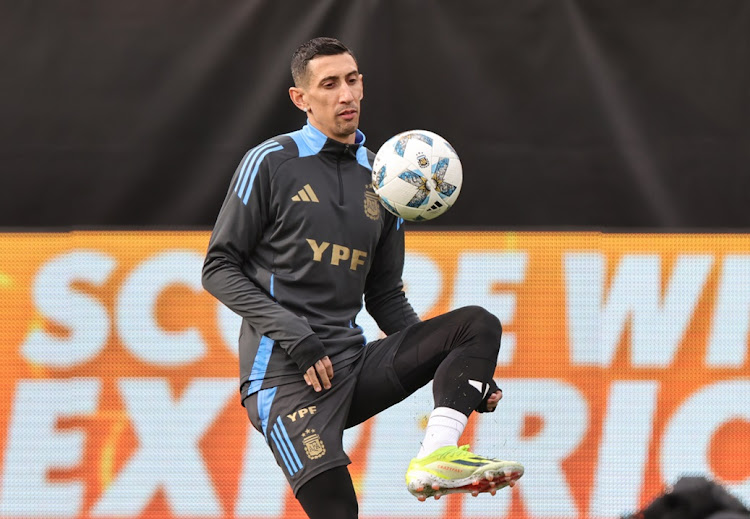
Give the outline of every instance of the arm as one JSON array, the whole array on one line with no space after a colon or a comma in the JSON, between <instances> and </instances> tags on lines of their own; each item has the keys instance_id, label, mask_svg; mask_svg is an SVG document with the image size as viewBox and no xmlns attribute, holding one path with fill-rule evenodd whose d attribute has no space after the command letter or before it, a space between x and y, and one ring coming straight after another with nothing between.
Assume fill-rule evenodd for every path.
<instances>
[{"instance_id":1,"label":"arm","mask_svg":"<svg viewBox=\"0 0 750 519\"><path fill-rule=\"evenodd\" d=\"M404 231L403 226L395 216L388 214L386 218L386 226L378 244L373 263L365 285L365 303L367 311L375 320L382 331L389 335L420 321L418 317L409 303L403 290L402 277L405 253L404 246Z\"/></svg>"},{"instance_id":2,"label":"arm","mask_svg":"<svg viewBox=\"0 0 750 519\"><path fill-rule=\"evenodd\" d=\"M202 282L205 289L230 309L250 322L257 331L273 340L290 355L303 373L326 355L322 343L312 330L306 320L288 311L271 298L267 292L257 285L244 273L243 268L261 239L269 218L269 211L271 192L268 162L262 161L254 178L250 178L250 171L246 171L250 151L243 159L234 176L211 236L202 272Z\"/></svg>"}]
</instances>

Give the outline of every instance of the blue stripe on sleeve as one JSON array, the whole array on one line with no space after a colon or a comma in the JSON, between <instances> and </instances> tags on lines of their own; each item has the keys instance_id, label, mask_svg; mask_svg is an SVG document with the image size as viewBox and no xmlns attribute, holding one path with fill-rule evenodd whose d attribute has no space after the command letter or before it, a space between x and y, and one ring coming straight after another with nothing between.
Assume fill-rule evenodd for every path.
<instances>
[{"instance_id":1,"label":"blue stripe on sleeve","mask_svg":"<svg viewBox=\"0 0 750 519\"><path fill-rule=\"evenodd\" d=\"M265 149L275 144L275 141L271 141L260 145L253 149L248 155L246 159L243 163L242 168L235 187L235 191L241 199L246 186L248 177L248 173L258 154Z\"/></svg>"},{"instance_id":2,"label":"blue stripe on sleeve","mask_svg":"<svg viewBox=\"0 0 750 519\"><path fill-rule=\"evenodd\" d=\"M276 147L269 148L262 152L252 166L252 172L250 176L249 183L248 187L244 195L243 204L247 205L252 189L253 183L257 174L260 165L265 157L269 154L273 152L278 151L283 149L283 147L279 145L275 146ZM238 195L242 196L241 191Z\"/></svg>"},{"instance_id":3,"label":"blue stripe on sleeve","mask_svg":"<svg viewBox=\"0 0 750 519\"><path fill-rule=\"evenodd\" d=\"M257 148L247 153L245 158L240 169L240 174L235 185L234 190L236 192L238 192L239 187L242 180L245 174L247 166L252 157L257 150Z\"/></svg>"},{"instance_id":4,"label":"blue stripe on sleeve","mask_svg":"<svg viewBox=\"0 0 750 519\"><path fill-rule=\"evenodd\" d=\"M262 386L263 380L261 379L256 379L258 380L254 380L250 381L250 383L246 396L252 395L254 393L260 390Z\"/></svg>"},{"instance_id":5,"label":"blue stripe on sleeve","mask_svg":"<svg viewBox=\"0 0 750 519\"><path fill-rule=\"evenodd\" d=\"M249 380L253 381L263 379L265 375L270 359L274 343L273 340L266 336L262 336L260 341L258 350L255 357L251 371Z\"/></svg>"}]
</instances>

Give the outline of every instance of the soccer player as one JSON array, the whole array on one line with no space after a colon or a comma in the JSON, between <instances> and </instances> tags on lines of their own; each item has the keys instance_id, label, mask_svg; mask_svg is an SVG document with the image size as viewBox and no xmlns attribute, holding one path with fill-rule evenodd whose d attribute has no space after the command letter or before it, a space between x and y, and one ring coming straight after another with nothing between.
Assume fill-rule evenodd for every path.
<instances>
[{"instance_id":1,"label":"soccer player","mask_svg":"<svg viewBox=\"0 0 750 519\"><path fill-rule=\"evenodd\" d=\"M521 464L478 456L456 445L472 411L494 411L502 395L493 379L501 337L499 319L480 307L465 307L421 322L403 292L404 222L382 208L370 185L373 153L364 146L366 136L358 129L364 81L352 51L333 38L316 38L298 47L290 62L294 85L288 91L293 104L308 115L304 128L269 139L249 151L239 163L213 230L203 269L203 287L242 318L239 344L242 400L252 424L264 437L301 505L311 519L348 519L357 517L358 507L342 444L343 429L357 425L408 396L432 380L435 405L420 449L406 471L407 489L421 500L456 492L487 493L512 484L524 473ZM363 303L387 337L367 343L356 320Z\"/></svg>"}]
</instances>

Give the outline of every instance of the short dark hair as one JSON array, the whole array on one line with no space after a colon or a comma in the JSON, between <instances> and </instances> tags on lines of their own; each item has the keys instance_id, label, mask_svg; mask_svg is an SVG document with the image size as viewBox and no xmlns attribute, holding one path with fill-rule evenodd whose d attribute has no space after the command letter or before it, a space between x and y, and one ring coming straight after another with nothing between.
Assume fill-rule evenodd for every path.
<instances>
[{"instance_id":1,"label":"short dark hair","mask_svg":"<svg viewBox=\"0 0 750 519\"><path fill-rule=\"evenodd\" d=\"M356 58L350 49L337 39L328 37L317 37L306 42L299 46L293 54L291 62L291 71L295 86L300 86L305 83L308 63L317 56L329 56L347 53L351 55L354 59L356 64Z\"/></svg>"}]
</instances>

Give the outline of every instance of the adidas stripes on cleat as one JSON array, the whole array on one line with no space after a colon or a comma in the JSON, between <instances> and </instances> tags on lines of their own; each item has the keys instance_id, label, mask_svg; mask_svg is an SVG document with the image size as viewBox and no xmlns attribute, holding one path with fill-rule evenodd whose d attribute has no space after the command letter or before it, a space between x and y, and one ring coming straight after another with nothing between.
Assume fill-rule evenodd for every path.
<instances>
[{"instance_id":1,"label":"adidas stripes on cleat","mask_svg":"<svg viewBox=\"0 0 750 519\"><path fill-rule=\"evenodd\" d=\"M429 496L438 499L443 495L455 493L470 493L474 496L484 492L494 495L496 491L507 486L514 486L516 481L524 474L523 465L513 461L504 461L482 457L469 452L467 444L461 447L449 446L440 448L425 457L412 459L406 474L407 489L422 502Z\"/></svg>"}]
</instances>

